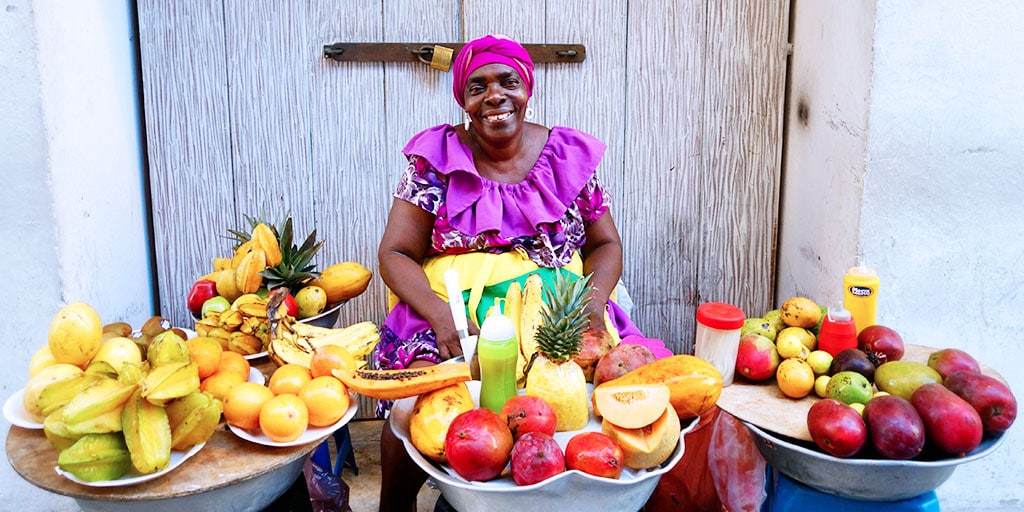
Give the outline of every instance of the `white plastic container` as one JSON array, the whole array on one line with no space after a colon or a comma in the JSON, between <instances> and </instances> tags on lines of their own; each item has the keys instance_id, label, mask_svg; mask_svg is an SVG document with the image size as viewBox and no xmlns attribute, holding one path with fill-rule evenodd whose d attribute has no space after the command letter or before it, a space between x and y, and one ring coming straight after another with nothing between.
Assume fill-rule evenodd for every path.
<instances>
[{"instance_id":1,"label":"white plastic container","mask_svg":"<svg viewBox=\"0 0 1024 512\"><path fill-rule=\"evenodd\" d=\"M722 375L722 385L727 386L732 383L734 376L741 328L745 319L743 311L732 305L719 302L708 302L699 305L696 314L697 326L696 330L695 351L696 356L707 361L715 367Z\"/></svg>"}]
</instances>

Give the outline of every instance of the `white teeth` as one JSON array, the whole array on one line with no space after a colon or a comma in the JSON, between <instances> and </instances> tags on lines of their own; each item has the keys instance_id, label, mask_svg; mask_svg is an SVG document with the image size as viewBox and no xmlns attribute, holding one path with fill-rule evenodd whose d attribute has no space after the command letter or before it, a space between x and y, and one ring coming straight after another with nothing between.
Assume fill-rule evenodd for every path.
<instances>
[{"instance_id":1,"label":"white teeth","mask_svg":"<svg viewBox=\"0 0 1024 512\"><path fill-rule=\"evenodd\" d=\"M512 116L512 112L508 112L500 114L489 116L484 117L489 121L494 122L502 121Z\"/></svg>"}]
</instances>

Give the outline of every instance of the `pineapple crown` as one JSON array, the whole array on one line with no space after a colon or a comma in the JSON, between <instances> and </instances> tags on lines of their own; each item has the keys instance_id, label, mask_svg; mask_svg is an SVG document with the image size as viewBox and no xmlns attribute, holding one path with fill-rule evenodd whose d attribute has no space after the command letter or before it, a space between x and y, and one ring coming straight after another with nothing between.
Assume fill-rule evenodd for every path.
<instances>
[{"instance_id":1,"label":"pineapple crown","mask_svg":"<svg viewBox=\"0 0 1024 512\"><path fill-rule=\"evenodd\" d=\"M544 287L544 304L541 311L542 324L537 328L536 337L539 352L552 363L560 364L572 359L579 353L582 333L586 330L588 318L584 311L591 299L590 274L576 279L566 270L556 269L552 288Z\"/></svg>"}]
</instances>

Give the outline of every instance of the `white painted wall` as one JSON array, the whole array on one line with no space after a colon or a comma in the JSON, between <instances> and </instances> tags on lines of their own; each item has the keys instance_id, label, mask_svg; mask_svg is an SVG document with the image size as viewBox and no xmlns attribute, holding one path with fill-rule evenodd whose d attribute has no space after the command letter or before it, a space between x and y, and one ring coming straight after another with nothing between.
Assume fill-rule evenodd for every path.
<instances>
[{"instance_id":1,"label":"white painted wall","mask_svg":"<svg viewBox=\"0 0 1024 512\"><path fill-rule=\"evenodd\" d=\"M809 97L809 125L801 128L790 111L780 238L777 302L799 292L834 303L841 299L841 275L858 250L881 275L878 322L898 329L908 343L965 349L1006 377L1019 397L1024 397L1024 352L1017 342L1024 320L1024 275L1019 266L1024 248L1024 144L1024 101L1019 92L1024 73L1016 48L1024 47L1024 4L1012 0L944 1L877 0L873 2L795 1L793 94ZM1018 424L1011 429L1000 449L987 458L961 466L938 491L943 511L1024 510L1024 482L1018 457L1024 452L1024 427Z\"/></svg>"},{"instance_id":2,"label":"white painted wall","mask_svg":"<svg viewBox=\"0 0 1024 512\"><path fill-rule=\"evenodd\" d=\"M125 320L139 326L153 312L137 93L130 1L90 0L6 0L0 10L0 92L0 205L0 236L4 249L0 278L7 292L0 350L10 371L0 373L0 393L5 398L25 385L30 356L45 343L50 318L66 303L79 300L92 304L105 321ZM0 503L27 511L77 510L73 500L35 488L17 475L4 456L0 464ZM5 441L10 424L0 418L0 437Z\"/></svg>"}]
</instances>

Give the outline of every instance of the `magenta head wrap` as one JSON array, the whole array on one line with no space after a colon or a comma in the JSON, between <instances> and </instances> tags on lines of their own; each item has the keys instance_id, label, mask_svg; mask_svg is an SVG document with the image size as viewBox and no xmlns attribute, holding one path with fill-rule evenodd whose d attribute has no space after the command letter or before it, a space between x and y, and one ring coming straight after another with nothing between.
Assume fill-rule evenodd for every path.
<instances>
[{"instance_id":1,"label":"magenta head wrap","mask_svg":"<svg viewBox=\"0 0 1024 512\"><path fill-rule=\"evenodd\" d=\"M453 93L458 104L464 108L463 92L469 75L478 68L489 64L498 63L507 65L516 70L524 81L527 89L528 95L532 96L534 77L534 65L528 53L523 46L514 40L505 36L498 36L488 35L483 37L470 41L462 47L453 64Z\"/></svg>"}]
</instances>

